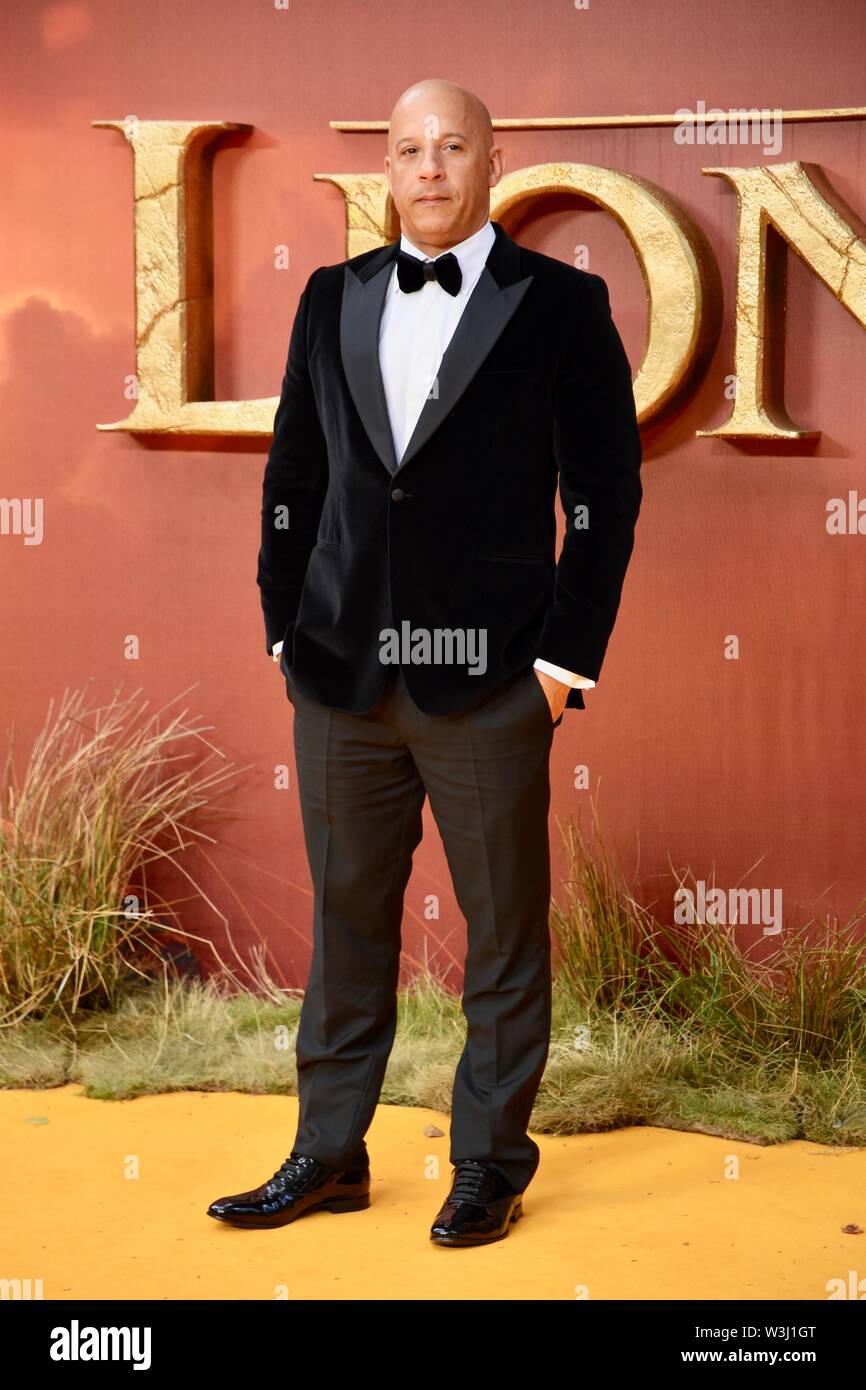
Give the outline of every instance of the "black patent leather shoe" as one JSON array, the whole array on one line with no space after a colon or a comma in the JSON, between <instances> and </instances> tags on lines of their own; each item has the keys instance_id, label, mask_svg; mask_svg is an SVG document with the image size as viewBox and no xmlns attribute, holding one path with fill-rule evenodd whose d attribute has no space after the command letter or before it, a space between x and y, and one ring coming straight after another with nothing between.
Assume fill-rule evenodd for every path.
<instances>
[{"instance_id":1,"label":"black patent leather shoe","mask_svg":"<svg viewBox=\"0 0 866 1390\"><path fill-rule=\"evenodd\" d=\"M451 1190L430 1231L431 1240L441 1245L462 1246L485 1244L505 1238L509 1232L509 1226L522 1215L522 1194L510 1187L498 1171L480 1161L467 1159L454 1166Z\"/></svg>"},{"instance_id":2,"label":"black patent leather shoe","mask_svg":"<svg viewBox=\"0 0 866 1390\"><path fill-rule=\"evenodd\" d=\"M368 1161L358 1161L358 1166L345 1169L332 1169L313 1158L293 1152L269 1181L258 1188L248 1192L218 1199L209 1206L206 1213L215 1219L243 1227L267 1228L285 1225L314 1210L345 1212L366 1209L370 1204L370 1170Z\"/></svg>"}]
</instances>

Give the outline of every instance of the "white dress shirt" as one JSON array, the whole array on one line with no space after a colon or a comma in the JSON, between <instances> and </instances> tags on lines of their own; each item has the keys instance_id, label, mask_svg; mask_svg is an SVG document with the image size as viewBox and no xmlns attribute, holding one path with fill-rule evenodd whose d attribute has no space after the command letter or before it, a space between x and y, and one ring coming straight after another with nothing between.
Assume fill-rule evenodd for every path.
<instances>
[{"instance_id":1,"label":"white dress shirt","mask_svg":"<svg viewBox=\"0 0 866 1390\"><path fill-rule=\"evenodd\" d=\"M449 295L435 280L426 281L419 290L407 294L400 289L395 261L382 312L379 339L379 361L397 460L401 459L435 381L441 360L481 274L495 240L492 222L488 219L478 231L450 249L459 261L462 277L461 288L456 296ZM534 666L571 687L592 688L596 682L538 658ZM404 234L399 249L423 261L431 260L414 246ZM279 642L273 646L273 657L277 660L283 644Z\"/></svg>"}]
</instances>

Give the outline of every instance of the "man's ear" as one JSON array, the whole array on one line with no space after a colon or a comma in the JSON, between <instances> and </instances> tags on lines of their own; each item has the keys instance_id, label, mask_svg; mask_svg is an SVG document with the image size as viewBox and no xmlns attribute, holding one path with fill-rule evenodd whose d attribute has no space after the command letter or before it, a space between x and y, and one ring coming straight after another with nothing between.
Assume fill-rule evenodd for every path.
<instances>
[{"instance_id":1,"label":"man's ear","mask_svg":"<svg viewBox=\"0 0 866 1390\"><path fill-rule=\"evenodd\" d=\"M489 177L489 186L494 187L501 179L505 170L504 150L499 146L492 146L490 153L490 157L491 167Z\"/></svg>"}]
</instances>

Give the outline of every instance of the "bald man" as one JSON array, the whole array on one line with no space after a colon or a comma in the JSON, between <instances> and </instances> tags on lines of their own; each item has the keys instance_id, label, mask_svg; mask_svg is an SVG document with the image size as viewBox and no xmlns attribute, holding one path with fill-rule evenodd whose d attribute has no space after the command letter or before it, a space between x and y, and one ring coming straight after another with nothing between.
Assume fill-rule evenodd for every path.
<instances>
[{"instance_id":1,"label":"bald man","mask_svg":"<svg viewBox=\"0 0 866 1390\"><path fill-rule=\"evenodd\" d=\"M292 1154L262 1187L213 1202L208 1214L241 1227L278 1227L320 1208L344 1213L370 1205L370 1169L364 1137L374 1115L395 1033L403 899L429 796L468 935L463 1001L468 1033L454 1079L450 1141L451 1190L428 1234L438 1244L457 1247L500 1241L518 1217L540 1153L526 1129L548 1055L551 1014L548 754L565 708L584 708L583 690L596 684L616 615L642 497L641 453L629 364L611 315L605 280L518 245L489 215L490 195L505 167L486 106L466 89L439 79L417 83L401 95L391 115L385 170L402 231L399 240L313 272L300 295L263 483L258 574L268 652L280 665L292 705L301 812L314 893L312 961L297 1036L299 1119ZM561 555L555 559L557 485L567 521Z\"/></svg>"}]
</instances>

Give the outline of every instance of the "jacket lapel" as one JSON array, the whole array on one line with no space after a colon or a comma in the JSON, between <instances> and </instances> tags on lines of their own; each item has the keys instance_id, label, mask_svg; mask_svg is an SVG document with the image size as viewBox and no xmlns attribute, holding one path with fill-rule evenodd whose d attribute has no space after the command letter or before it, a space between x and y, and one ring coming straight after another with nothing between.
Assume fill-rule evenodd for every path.
<instances>
[{"instance_id":1,"label":"jacket lapel","mask_svg":"<svg viewBox=\"0 0 866 1390\"><path fill-rule=\"evenodd\" d=\"M379 361L379 330L386 295L400 239L382 248L357 271L345 266L340 328L340 348L347 383L369 438L385 467L393 474L403 468L432 435L453 408L514 313L534 277L520 277L519 248L498 222L492 221L496 239L441 362L438 373L438 395L427 398L401 461L396 458Z\"/></svg>"}]
</instances>

